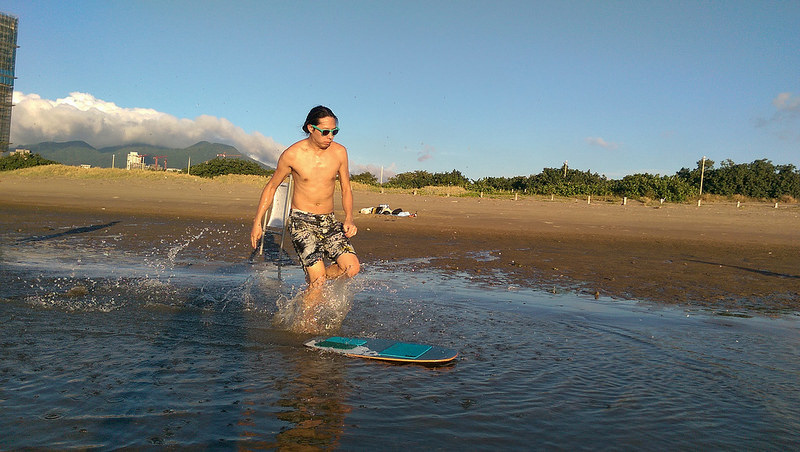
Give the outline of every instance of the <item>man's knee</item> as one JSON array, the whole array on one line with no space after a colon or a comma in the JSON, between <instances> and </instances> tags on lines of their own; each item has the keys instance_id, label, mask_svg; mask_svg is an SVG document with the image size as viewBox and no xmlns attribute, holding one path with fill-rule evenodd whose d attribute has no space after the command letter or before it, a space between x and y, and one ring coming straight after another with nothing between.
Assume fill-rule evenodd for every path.
<instances>
[{"instance_id":1,"label":"man's knee","mask_svg":"<svg viewBox=\"0 0 800 452\"><path fill-rule=\"evenodd\" d=\"M345 271L348 277L353 277L359 273L360 271L360 263L357 259L354 263L347 267Z\"/></svg>"},{"instance_id":2,"label":"man's knee","mask_svg":"<svg viewBox=\"0 0 800 452\"><path fill-rule=\"evenodd\" d=\"M346 266L342 269L342 275L346 276L350 278L351 278L358 274L360 270L360 266L357 262L356 264L350 264Z\"/></svg>"},{"instance_id":3,"label":"man's knee","mask_svg":"<svg viewBox=\"0 0 800 452\"><path fill-rule=\"evenodd\" d=\"M351 257L353 258L344 259L336 264L341 268L343 274L347 276L352 278L360 272L360 263L356 256Z\"/></svg>"}]
</instances>

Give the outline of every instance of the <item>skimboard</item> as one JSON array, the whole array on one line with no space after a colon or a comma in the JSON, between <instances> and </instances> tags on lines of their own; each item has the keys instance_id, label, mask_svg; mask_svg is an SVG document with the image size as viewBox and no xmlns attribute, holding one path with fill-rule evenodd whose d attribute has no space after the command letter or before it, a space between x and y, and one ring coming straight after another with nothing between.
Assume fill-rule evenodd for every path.
<instances>
[{"instance_id":1,"label":"skimboard","mask_svg":"<svg viewBox=\"0 0 800 452\"><path fill-rule=\"evenodd\" d=\"M453 361L458 355L458 351L436 346L414 343L399 342L394 340L374 338L354 338L333 336L335 337L319 338L308 341L305 345L312 348L343 354L347 356L395 362L429 364L439 364Z\"/></svg>"}]
</instances>

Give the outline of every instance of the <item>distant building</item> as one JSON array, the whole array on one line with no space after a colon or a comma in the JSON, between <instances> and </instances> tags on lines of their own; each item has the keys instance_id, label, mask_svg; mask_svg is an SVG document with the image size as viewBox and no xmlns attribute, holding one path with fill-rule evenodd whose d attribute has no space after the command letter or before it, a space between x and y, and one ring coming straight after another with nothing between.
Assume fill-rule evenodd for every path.
<instances>
[{"instance_id":1,"label":"distant building","mask_svg":"<svg viewBox=\"0 0 800 452\"><path fill-rule=\"evenodd\" d=\"M13 156L14 155L28 155L32 152L30 150L26 149L17 149L13 151L11 151L9 155Z\"/></svg>"},{"instance_id":2,"label":"distant building","mask_svg":"<svg viewBox=\"0 0 800 452\"><path fill-rule=\"evenodd\" d=\"M17 45L17 36L18 18L8 14L0 13L0 150L4 151L8 150L10 143L10 127L11 123L13 91L15 76L15 61Z\"/></svg>"},{"instance_id":3,"label":"distant building","mask_svg":"<svg viewBox=\"0 0 800 452\"><path fill-rule=\"evenodd\" d=\"M136 151L131 151L127 157L127 163L126 167L128 170L135 169L145 169L144 159L145 155L139 155Z\"/></svg>"}]
</instances>

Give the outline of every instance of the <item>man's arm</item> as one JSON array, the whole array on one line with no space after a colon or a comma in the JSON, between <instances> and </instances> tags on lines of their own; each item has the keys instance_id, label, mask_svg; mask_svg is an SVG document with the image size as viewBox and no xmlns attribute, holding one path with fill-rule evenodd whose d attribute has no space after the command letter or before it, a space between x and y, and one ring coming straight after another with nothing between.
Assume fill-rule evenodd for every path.
<instances>
[{"instance_id":1,"label":"man's arm","mask_svg":"<svg viewBox=\"0 0 800 452\"><path fill-rule=\"evenodd\" d=\"M345 234L348 238L356 235L357 229L353 220L353 199L349 170L348 158L346 150L344 150L342 162L340 166L339 174L342 196L342 206L345 214L345 218L343 224Z\"/></svg>"},{"instance_id":2,"label":"man's arm","mask_svg":"<svg viewBox=\"0 0 800 452\"><path fill-rule=\"evenodd\" d=\"M274 196L277 189L282 182L291 172L291 168L288 163L284 153L280 157L275 171L263 190L259 201L256 214L251 231L251 244L253 248L256 248L263 233L262 220L273 201Z\"/></svg>"}]
</instances>

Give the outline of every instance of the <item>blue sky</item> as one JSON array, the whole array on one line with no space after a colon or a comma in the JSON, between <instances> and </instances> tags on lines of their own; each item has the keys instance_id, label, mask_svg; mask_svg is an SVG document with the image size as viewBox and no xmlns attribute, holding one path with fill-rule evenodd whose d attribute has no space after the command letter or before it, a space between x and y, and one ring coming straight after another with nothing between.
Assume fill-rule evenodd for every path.
<instances>
[{"instance_id":1,"label":"blue sky","mask_svg":"<svg viewBox=\"0 0 800 452\"><path fill-rule=\"evenodd\" d=\"M0 10L20 17L15 91L29 97L18 99L12 122L12 139L84 140L97 146L113 139L141 140L134 130L149 129L150 136L185 136L187 146L199 138L230 143L270 164L284 147L304 137L299 129L309 109L318 103L331 107L340 119L339 141L349 149L352 173L385 167L387 174L418 170L439 172L457 169L470 178L537 174L546 167L568 166L617 178L638 172L672 174L683 167L692 167L704 155L718 163L727 158L741 164L765 157L777 164L800 164L800 1L296 1L0 1ZM36 109L23 102L39 97Z\"/></svg>"}]
</instances>

